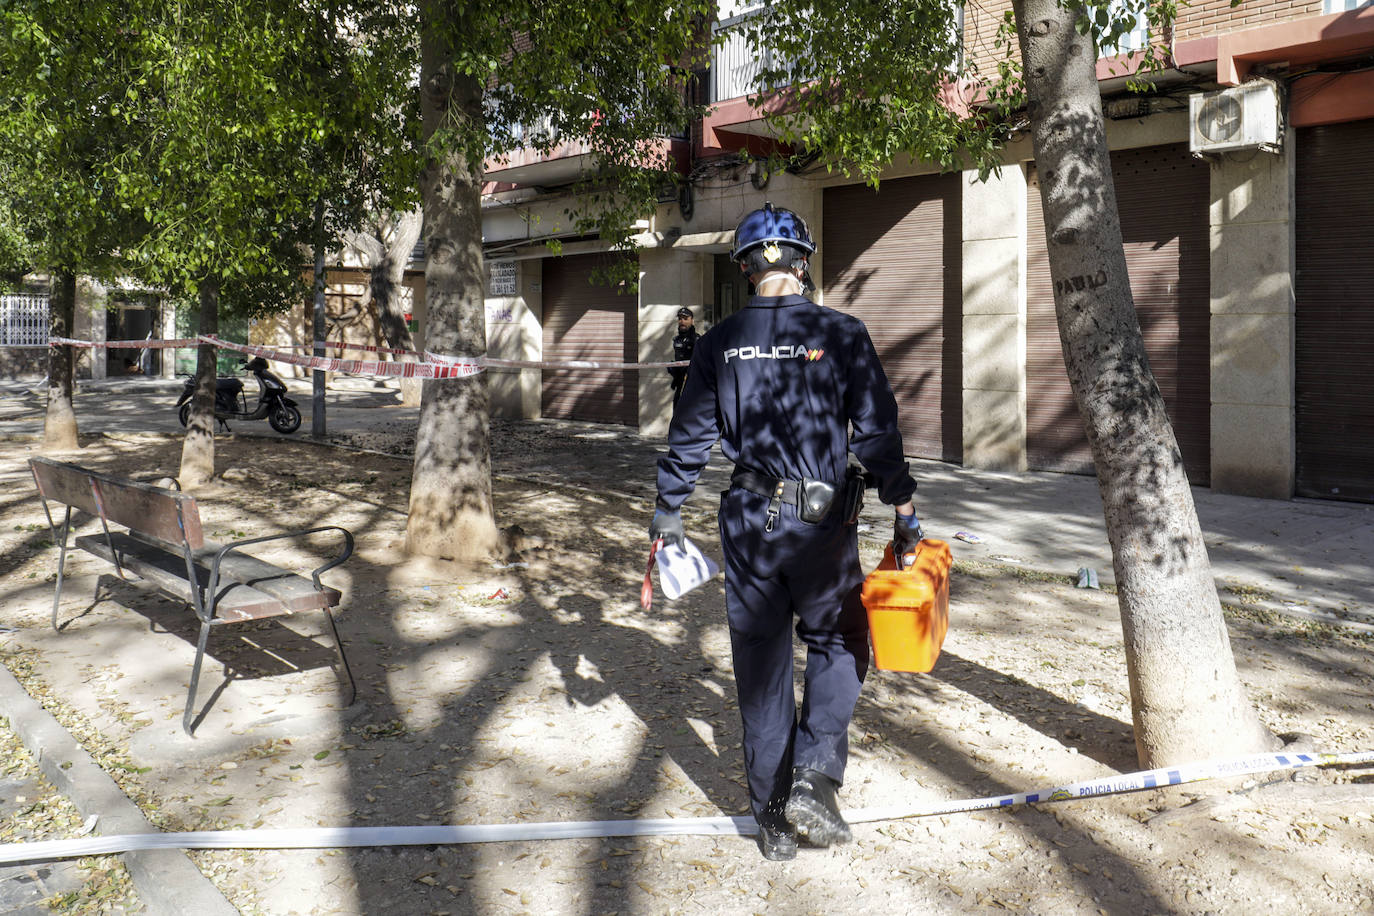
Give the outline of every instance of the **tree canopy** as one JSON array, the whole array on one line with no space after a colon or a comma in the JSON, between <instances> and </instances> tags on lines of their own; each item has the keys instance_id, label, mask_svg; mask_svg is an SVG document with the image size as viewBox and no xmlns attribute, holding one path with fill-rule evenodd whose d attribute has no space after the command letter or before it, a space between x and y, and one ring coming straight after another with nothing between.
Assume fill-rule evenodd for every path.
<instances>
[{"instance_id":1,"label":"tree canopy","mask_svg":"<svg viewBox=\"0 0 1374 916\"><path fill-rule=\"evenodd\" d=\"M481 110L472 117L452 117L430 137L430 151L460 151L475 168L525 147L547 154L565 145L579 144L592 156L593 168L561 190L567 191L565 213L571 231L592 233L627 248L631 225L653 206L656 195L678 178L661 139L680 133L704 108L697 102L693 73L706 65L714 3L703 0L594 0L585 3L557 0L463 3L438 0L424 4L426 26L452 50L452 73L473 80L480 90Z\"/></svg>"},{"instance_id":2,"label":"tree canopy","mask_svg":"<svg viewBox=\"0 0 1374 916\"><path fill-rule=\"evenodd\" d=\"M774 0L740 24L758 53L759 59L771 62L759 74L760 93L753 98L780 138L816 157L831 169L852 172L874 183L884 168L904 157L947 169L976 169L985 175L999 164L1000 151L1010 137L1027 126L1026 95L1013 11L1007 8L992 39L995 63L989 68L967 52L962 24L968 8L959 0ZM1112 49L1139 24L1147 23L1154 35L1167 34L1177 10L1177 2L1064 0L1063 5L1094 49ZM1165 66L1167 46L1151 41L1134 62L1132 88L1149 89L1149 75Z\"/></svg>"},{"instance_id":3,"label":"tree canopy","mask_svg":"<svg viewBox=\"0 0 1374 916\"><path fill-rule=\"evenodd\" d=\"M127 125L117 114L119 85L102 74L123 68L128 45L120 38L119 11L112 4L9 2L0 7L0 79L6 90L0 99L0 209L5 238L24 243L5 245L11 266L102 275L108 272L120 247L137 232L117 200L118 188L107 180L108 170L128 137Z\"/></svg>"},{"instance_id":4,"label":"tree canopy","mask_svg":"<svg viewBox=\"0 0 1374 916\"><path fill-rule=\"evenodd\" d=\"M149 281L189 293L208 277L218 281L225 304L251 316L301 302L304 295L298 281L312 247L358 225L367 206L414 195L397 177L395 158L407 156L413 122L399 93L404 84L403 63L393 45L365 42L339 26L337 5L276 0L213 0L194 4L145 3L132 18L135 65L122 78L126 99L120 113L137 131L109 174L124 204L150 227L130 248L129 259ZM375 104L379 95L392 101L387 108ZM315 213L323 201L323 226Z\"/></svg>"}]
</instances>

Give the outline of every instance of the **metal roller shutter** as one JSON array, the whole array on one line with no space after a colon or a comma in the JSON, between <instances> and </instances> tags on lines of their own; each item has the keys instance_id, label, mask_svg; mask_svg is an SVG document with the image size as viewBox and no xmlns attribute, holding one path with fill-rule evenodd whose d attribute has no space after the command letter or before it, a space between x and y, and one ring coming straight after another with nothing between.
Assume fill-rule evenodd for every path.
<instances>
[{"instance_id":1,"label":"metal roller shutter","mask_svg":"<svg viewBox=\"0 0 1374 916\"><path fill-rule=\"evenodd\" d=\"M1150 364L1168 409L1190 482L1204 486L1210 482L1210 251L1208 213L1210 174L1206 164L1190 156L1184 144L1113 152L1111 159L1131 288ZM1065 371L1054 305L1038 178L1030 175L1027 214L1027 457L1031 469L1092 474L1091 454Z\"/></svg>"},{"instance_id":2,"label":"metal roller shutter","mask_svg":"<svg viewBox=\"0 0 1374 916\"><path fill-rule=\"evenodd\" d=\"M626 256L612 252L545 259L543 263L543 351L545 360L637 361L637 296L620 294L614 288L592 282L592 271ZM544 370L542 374L542 412L545 417L638 426L638 373L633 371Z\"/></svg>"},{"instance_id":3,"label":"metal roller shutter","mask_svg":"<svg viewBox=\"0 0 1374 916\"><path fill-rule=\"evenodd\" d=\"M937 175L884 181L878 192L867 186L841 186L824 191L824 225L821 251L824 261L825 305L856 315L866 323L897 399L905 450L908 455L956 462L962 458L961 370L961 232L958 175Z\"/></svg>"},{"instance_id":4,"label":"metal roller shutter","mask_svg":"<svg viewBox=\"0 0 1374 916\"><path fill-rule=\"evenodd\" d=\"M1366 254L1374 233L1374 120L1301 129L1297 136L1296 189L1296 398L1297 488L1300 495L1374 502L1374 259Z\"/></svg>"}]
</instances>

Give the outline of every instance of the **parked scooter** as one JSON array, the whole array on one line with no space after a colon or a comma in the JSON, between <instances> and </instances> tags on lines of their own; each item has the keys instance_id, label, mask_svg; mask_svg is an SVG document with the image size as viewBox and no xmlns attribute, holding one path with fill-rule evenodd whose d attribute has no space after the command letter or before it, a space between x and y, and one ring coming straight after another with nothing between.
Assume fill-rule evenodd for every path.
<instances>
[{"instance_id":1,"label":"parked scooter","mask_svg":"<svg viewBox=\"0 0 1374 916\"><path fill-rule=\"evenodd\" d=\"M256 377L259 387L257 400L251 410L247 403L242 380L235 378L216 378L215 417L225 429L229 429L227 420L256 420L267 419L272 428L280 433L289 434L300 428L302 417L295 401L286 396L287 389L284 383L268 369L268 362L260 356L248 361L240 359L239 363ZM195 379L189 377L177 402L180 423L183 427L188 426Z\"/></svg>"}]
</instances>

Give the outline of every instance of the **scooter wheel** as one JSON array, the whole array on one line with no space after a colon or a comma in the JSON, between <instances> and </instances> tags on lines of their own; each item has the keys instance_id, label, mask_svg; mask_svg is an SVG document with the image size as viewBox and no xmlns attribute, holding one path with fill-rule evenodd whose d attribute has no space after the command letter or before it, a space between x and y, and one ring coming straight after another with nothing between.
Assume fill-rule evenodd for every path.
<instances>
[{"instance_id":1,"label":"scooter wheel","mask_svg":"<svg viewBox=\"0 0 1374 916\"><path fill-rule=\"evenodd\" d=\"M269 423L273 429L282 434L289 434L294 432L301 426L302 416L298 409L286 404L278 404L269 417Z\"/></svg>"},{"instance_id":2,"label":"scooter wheel","mask_svg":"<svg viewBox=\"0 0 1374 916\"><path fill-rule=\"evenodd\" d=\"M178 416L180 423L183 427L187 427L189 424L189 417L192 403L188 402L182 405L178 412Z\"/></svg>"}]
</instances>

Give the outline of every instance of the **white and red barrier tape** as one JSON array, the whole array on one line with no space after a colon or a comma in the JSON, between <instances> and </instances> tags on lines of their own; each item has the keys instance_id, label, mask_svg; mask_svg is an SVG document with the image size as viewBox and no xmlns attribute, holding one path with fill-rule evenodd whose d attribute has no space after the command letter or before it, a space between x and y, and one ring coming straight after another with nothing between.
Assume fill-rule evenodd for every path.
<instances>
[{"instance_id":1,"label":"white and red barrier tape","mask_svg":"<svg viewBox=\"0 0 1374 916\"><path fill-rule=\"evenodd\" d=\"M488 368L534 368L614 370L651 369L688 366L688 361L634 363L628 362L586 361L578 360L552 362L544 361L518 360L490 357L471 358ZM427 351L423 355L416 351L370 345L316 341L313 347L374 352L410 356L418 360L428 359L439 360L450 359ZM292 349L309 349L311 345L294 345Z\"/></svg>"},{"instance_id":2,"label":"white and red barrier tape","mask_svg":"<svg viewBox=\"0 0 1374 916\"><path fill-rule=\"evenodd\" d=\"M40 346L59 345L91 349L152 349L185 348L198 346L201 341L197 338L173 339L148 339L126 340L87 341L62 337L56 337L50 339L50 344Z\"/></svg>"},{"instance_id":3,"label":"white and red barrier tape","mask_svg":"<svg viewBox=\"0 0 1374 916\"><path fill-rule=\"evenodd\" d=\"M345 374L442 379L471 377L489 368L614 371L635 371L688 366L686 361L640 363L578 360L552 361L506 359L483 356L451 356L427 351L422 355L415 351L358 344L316 342L315 347L343 350L349 349L413 357L413 361L358 360L293 354L280 349L233 342L211 335L203 335L196 338L145 340L85 341L62 337L52 338L49 344L90 349L143 349L190 348L205 344L316 370L337 372ZM301 349L308 345L292 345L292 349Z\"/></svg>"},{"instance_id":4,"label":"white and red barrier tape","mask_svg":"<svg viewBox=\"0 0 1374 916\"><path fill-rule=\"evenodd\" d=\"M480 373L484 367L477 358L457 357L436 359L434 354L425 354L430 358L423 362L410 362L353 360L290 354L270 348L226 341L214 336L205 336L201 339L215 346L234 350L263 358L319 370L361 375L386 375L407 378L430 378L437 379L467 377Z\"/></svg>"}]
</instances>

